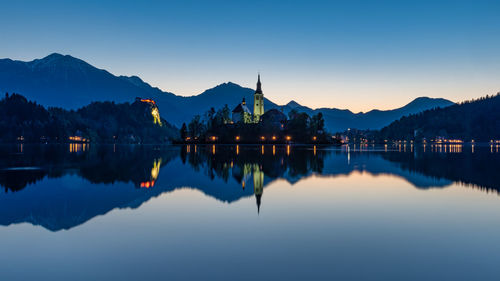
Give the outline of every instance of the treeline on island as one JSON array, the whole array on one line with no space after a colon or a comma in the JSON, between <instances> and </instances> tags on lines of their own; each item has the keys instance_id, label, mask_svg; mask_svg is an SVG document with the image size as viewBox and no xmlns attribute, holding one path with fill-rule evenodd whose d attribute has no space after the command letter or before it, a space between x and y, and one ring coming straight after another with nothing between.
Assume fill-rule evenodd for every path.
<instances>
[{"instance_id":1,"label":"treeline on island","mask_svg":"<svg viewBox=\"0 0 500 281\"><path fill-rule=\"evenodd\" d=\"M206 112L203 116L197 115L187 124L183 124L180 130L181 142L186 143L309 143L338 144L341 140L326 132L322 112L311 116L306 113L293 110L288 113L288 116L276 109L269 110L260 118L259 122L233 122L230 117L231 112L228 106L226 105L218 110L212 108Z\"/></svg>"},{"instance_id":2,"label":"treeline on island","mask_svg":"<svg viewBox=\"0 0 500 281\"><path fill-rule=\"evenodd\" d=\"M379 141L388 140L413 140L418 141L438 139L455 139L465 141L472 141L487 142L500 139L500 92L498 94L464 102L443 108L437 108L404 117L394 122L373 134L374 139Z\"/></svg>"},{"instance_id":3,"label":"treeline on island","mask_svg":"<svg viewBox=\"0 0 500 281\"><path fill-rule=\"evenodd\" d=\"M24 96L15 93L10 95L6 93L5 97L0 100L0 141L5 142L23 141L28 142L61 142L78 141L104 143L162 143L178 138L178 129L171 125L165 120L159 118L158 109L154 103L137 101L132 103L94 102L77 110L68 110L52 107L46 108L32 101L28 101Z\"/></svg>"}]
</instances>

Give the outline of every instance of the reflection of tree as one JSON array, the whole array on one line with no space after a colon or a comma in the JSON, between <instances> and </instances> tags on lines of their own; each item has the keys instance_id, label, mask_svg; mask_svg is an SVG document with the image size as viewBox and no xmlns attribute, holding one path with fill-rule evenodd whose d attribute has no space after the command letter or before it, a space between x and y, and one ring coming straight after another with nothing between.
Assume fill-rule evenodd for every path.
<instances>
[{"instance_id":1,"label":"reflection of tree","mask_svg":"<svg viewBox=\"0 0 500 281\"><path fill-rule=\"evenodd\" d=\"M86 151L78 153L68 153L68 147L61 145L53 145L37 146L25 146L23 153L15 154L9 154L9 148L2 147L0 151L12 157L0 157L0 167L12 167L0 171L0 184L7 189L14 190L21 190L28 184L36 182L46 176L53 177L60 177L68 173L76 173L93 183L133 182L137 186L145 185L152 186L158 176L160 167L176 157L178 151L169 149L154 149L148 146L92 146ZM34 167L28 170L24 167Z\"/></svg>"},{"instance_id":2,"label":"reflection of tree","mask_svg":"<svg viewBox=\"0 0 500 281\"><path fill-rule=\"evenodd\" d=\"M22 169L18 170L4 170L0 171L0 185L4 186L6 193L8 190L12 191L16 191L21 190L27 186L28 184L32 184L41 179L45 177L47 173L45 171L38 169Z\"/></svg>"},{"instance_id":3,"label":"reflection of tree","mask_svg":"<svg viewBox=\"0 0 500 281\"><path fill-rule=\"evenodd\" d=\"M223 179L226 183L231 178L241 185L243 189L250 184L253 184L254 193L256 197L258 208L260 208L260 204L266 179L286 178L290 180L295 180L314 172L321 173L324 165L324 158L329 152L325 150L320 150L314 151L307 149L291 149L286 146L237 146L233 145L227 146L222 145L216 147L216 153L211 145L201 146L188 145L181 148L180 155L181 159L187 159L189 164L196 170L203 168L206 175L211 179L218 178Z\"/></svg>"},{"instance_id":4,"label":"reflection of tree","mask_svg":"<svg viewBox=\"0 0 500 281\"><path fill-rule=\"evenodd\" d=\"M429 152L425 153L420 149L414 153L406 153L394 152L381 154L384 159L398 163L402 169L422 174L440 179L442 178L485 189L490 190L500 191L500 173L498 173L498 166L500 163L500 154L490 153L484 146L483 149L476 148L474 153L468 150L464 150L460 153L435 153Z\"/></svg>"},{"instance_id":5,"label":"reflection of tree","mask_svg":"<svg viewBox=\"0 0 500 281\"><path fill-rule=\"evenodd\" d=\"M237 152L236 146L217 146L215 155L211 146L198 146L195 153L192 145L183 147L180 152L181 158L187 158L190 165L196 170L204 167L206 175L212 178L218 177L223 179L227 182L231 174L236 181L241 182L247 175L251 171L255 171L254 166L260 167L266 177L273 179L281 177L286 173L293 177L299 177L310 174L312 172L321 173L323 168L324 162L323 158L329 152L325 150L318 150L315 155L310 149L300 149L294 150L288 155L286 150L286 146L275 146L273 155L271 146L265 146L262 154L262 146L251 146L239 147ZM250 170L249 165L252 167Z\"/></svg>"}]
</instances>

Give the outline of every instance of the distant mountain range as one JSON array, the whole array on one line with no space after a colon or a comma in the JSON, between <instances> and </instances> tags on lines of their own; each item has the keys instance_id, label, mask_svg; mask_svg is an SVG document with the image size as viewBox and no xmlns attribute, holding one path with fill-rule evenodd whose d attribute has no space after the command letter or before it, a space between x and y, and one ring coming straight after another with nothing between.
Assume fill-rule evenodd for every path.
<instances>
[{"instance_id":1,"label":"distant mountain range","mask_svg":"<svg viewBox=\"0 0 500 281\"><path fill-rule=\"evenodd\" d=\"M180 96L153 87L136 76L116 76L104 70L96 68L82 60L70 56L54 53L44 58L26 62L7 59L0 59L0 91L9 93L16 92L43 105L75 109L96 101L132 102L135 97L148 97L156 100L162 116L171 123L179 127L184 122L188 122L196 114L202 115L211 107L220 108L227 104L231 109L239 103L244 96L248 106L252 109L254 89L246 88L230 82L221 84L198 95L188 97ZM306 112L311 115L320 112L324 114L326 128L332 132L343 131L348 128L369 129L379 129L404 116L411 114L438 107L444 107L455 104L449 100L437 98L420 97L400 108L385 111L379 110L373 110L366 113L354 113L348 110L328 108L311 109L292 101L285 105L281 106L265 98L265 109L277 108L287 113L293 109ZM264 83L264 94L266 94Z\"/></svg>"},{"instance_id":2,"label":"distant mountain range","mask_svg":"<svg viewBox=\"0 0 500 281\"><path fill-rule=\"evenodd\" d=\"M439 108L408 116L403 117L378 131L378 138L381 140L387 139L394 140L402 139L413 140L411 139L421 140L425 138L429 140L433 139L438 136L448 139L459 139L467 141L473 140L483 142L500 139L500 91L498 94L470 101L465 102L444 108Z\"/></svg>"}]
</instances>

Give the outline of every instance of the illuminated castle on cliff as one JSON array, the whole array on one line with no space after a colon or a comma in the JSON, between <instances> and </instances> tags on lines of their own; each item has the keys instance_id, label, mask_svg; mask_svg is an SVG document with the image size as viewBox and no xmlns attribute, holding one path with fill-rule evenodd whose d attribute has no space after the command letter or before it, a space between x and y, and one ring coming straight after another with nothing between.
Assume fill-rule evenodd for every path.
<instances>
[{"instance_id":1,"label":"illuminated castle on cliff","mask_svg":"<svg viewBox=\"0 0 500 281\"><path fill-rule=\"evenodd\" d=\"M264 113L264 99L263 92L261 87L260 74L258 76L257 86L256 90L254 94L253 115L246 105L245 97L242 102L235 107L232 112L232 121L235 123L241 122L244 123L259 123L261 117Z\"/></svg>"}]
</instances>

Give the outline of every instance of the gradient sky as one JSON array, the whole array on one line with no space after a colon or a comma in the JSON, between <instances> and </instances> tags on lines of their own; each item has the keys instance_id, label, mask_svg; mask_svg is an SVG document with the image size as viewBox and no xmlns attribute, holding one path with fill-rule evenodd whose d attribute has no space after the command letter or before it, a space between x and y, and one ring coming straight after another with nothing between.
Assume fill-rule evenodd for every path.
<instances>
[{"instance_id":1,"label":"gradient sky","mask_svg":"<svg viewBox=\"0 0 500 281\"><path fill-rule=\"evenodd\" d=\"M137 75L152 85L179 95L194 95L223 82L231 81L251 88L255 87L257 72L261 72L265 97L281 104L294 100L311 107L328 107L347 108L357 112L374 108L385 109L399 107L420 96L442 97L458 101L500 92L500 1L425 1L345 1L147 1L87 1L2 1L0 17L0 57L24 60L40 58L54 52L75 56L117 75Z\"/></svg>"}]
</instances>

